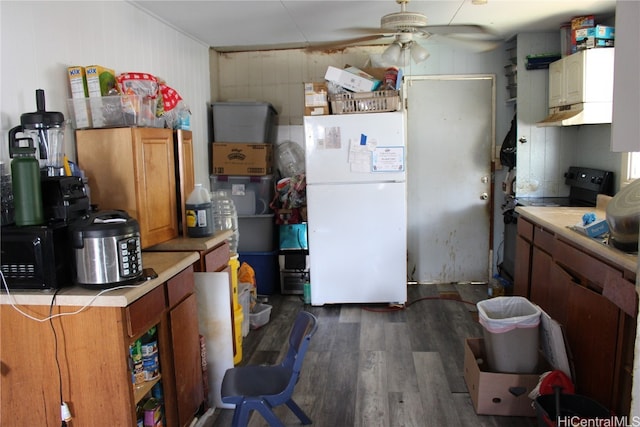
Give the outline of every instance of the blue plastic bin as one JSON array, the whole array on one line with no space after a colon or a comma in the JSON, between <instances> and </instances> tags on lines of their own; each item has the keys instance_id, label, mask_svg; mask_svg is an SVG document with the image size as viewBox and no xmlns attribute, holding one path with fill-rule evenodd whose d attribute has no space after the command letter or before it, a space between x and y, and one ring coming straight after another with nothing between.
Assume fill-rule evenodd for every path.
<instances>
[{"instance_id":1,"label":"blue plastic bin","mask_svg":"<svg viewBox=\"0 0 640 427\"><path fill-rule=\"evenodd\" d=\"M260 295L270 295L280 288L280 281L278 257L278 250L267 252L239 252L239 263L246 262L254 269L256 282L257 292Z\"/></svg>"}]
</instances>

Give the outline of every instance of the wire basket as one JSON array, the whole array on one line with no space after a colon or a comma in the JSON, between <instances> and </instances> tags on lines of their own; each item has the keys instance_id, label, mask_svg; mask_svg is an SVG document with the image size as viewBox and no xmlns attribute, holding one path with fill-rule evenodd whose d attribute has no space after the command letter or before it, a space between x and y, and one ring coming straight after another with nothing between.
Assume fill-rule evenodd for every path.
<instances>
[{"instance_id":1,"label":"wire basket","mask_svg":"<svg viewBox=\"0 0 640 427\"><path fill-rule=\"evenodd\" d=\"M382 91L351 93L330 94L329 99L331 103L332 114L372 113L373 112L388 112L400 110L400 100L399 91L389 90L380 90Z\"/></svg>"}]
</instances>

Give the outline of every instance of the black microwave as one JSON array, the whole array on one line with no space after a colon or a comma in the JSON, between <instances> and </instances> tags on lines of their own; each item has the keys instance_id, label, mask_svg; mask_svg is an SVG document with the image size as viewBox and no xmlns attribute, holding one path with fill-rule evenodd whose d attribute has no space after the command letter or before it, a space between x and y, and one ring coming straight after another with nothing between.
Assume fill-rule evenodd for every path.
<instances>
[{"instance_id":1,"label":"black microwave","mask_svg":"<svg viewBox=\"0 0 640 427\"><path fill-rule=\"evenodd\" d=\"M72 263L72 255L67 224L60 224L37 226L6 226L1 228L1 256L0 261L2 273L9 289L55 289L66 286L72 285L71 267Z\"/></svg>"}]
</instances>

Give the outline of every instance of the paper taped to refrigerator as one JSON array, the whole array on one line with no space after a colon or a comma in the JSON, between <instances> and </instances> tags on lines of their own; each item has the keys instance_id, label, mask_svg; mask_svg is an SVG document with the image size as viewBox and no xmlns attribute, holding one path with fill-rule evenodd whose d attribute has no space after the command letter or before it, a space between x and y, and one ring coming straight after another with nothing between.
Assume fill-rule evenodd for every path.
<instances>
[{"instance_id":1,"label":"paper taped to refrigerator","mask_svg":"<svg viewBox=\"0 0 640 427\"><path fill-rule=\"evenodd\" d=\"M377 172L393 172L404 171L404 147L394 146L396 147L377 147L373 150L372 157L372 171Z\"/></svg>"},{"instance_id":2,"label":"paper taped to refrigerator","mask_svg":"<svg viewBox=\"0 0 640 427\"><path fill-rule=\"evenodd\" d=\"M374 140L365 138L366 143L362 145L362 137L359 143L350 139L349 144L348 162L350 166L350 171L357 173L370 173L372 170L372 151L378 143Z\"/></svg>"}]
</instances>

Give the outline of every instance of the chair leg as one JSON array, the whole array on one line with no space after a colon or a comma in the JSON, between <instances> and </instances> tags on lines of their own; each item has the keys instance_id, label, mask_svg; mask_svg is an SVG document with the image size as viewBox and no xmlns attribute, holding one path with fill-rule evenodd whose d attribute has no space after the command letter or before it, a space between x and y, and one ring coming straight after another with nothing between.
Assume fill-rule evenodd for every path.
<instances>
[{"instance_id":1,"label":"chair leg","mask_svg":"<svg viewBox=\"0 0 640 427\"><path fill-rule=\"evenodd\" d=\"M237 404L234 412L232 422L232 427L245 427L248 425L249 417L251 410L250 408L243 404Z\"/></svg>"},{"instance_id":2,"label":"chair leg","mask_svg":"<svg viewBox=\"0 0 640 427\"><path fill-rule=\"evenodd\" d=\"M307 425L312 424L312 421L298 405L291 399L284 403L289 407L292 412L297 416L303 425Z\"/></svg>"},{"instance_id":3,"label":"chair leg","mask_svg":"<svg viewBox=\"0 0 640 427\"><path fill-rule=\"evenodd\" d=\"M276 417L272 410L271 405L267 402L263 400L258 404L253 405L253 409L257 410L263 417L266 420L270 427L285 427L283 423Z\"/></svg>"}]
</instances>

